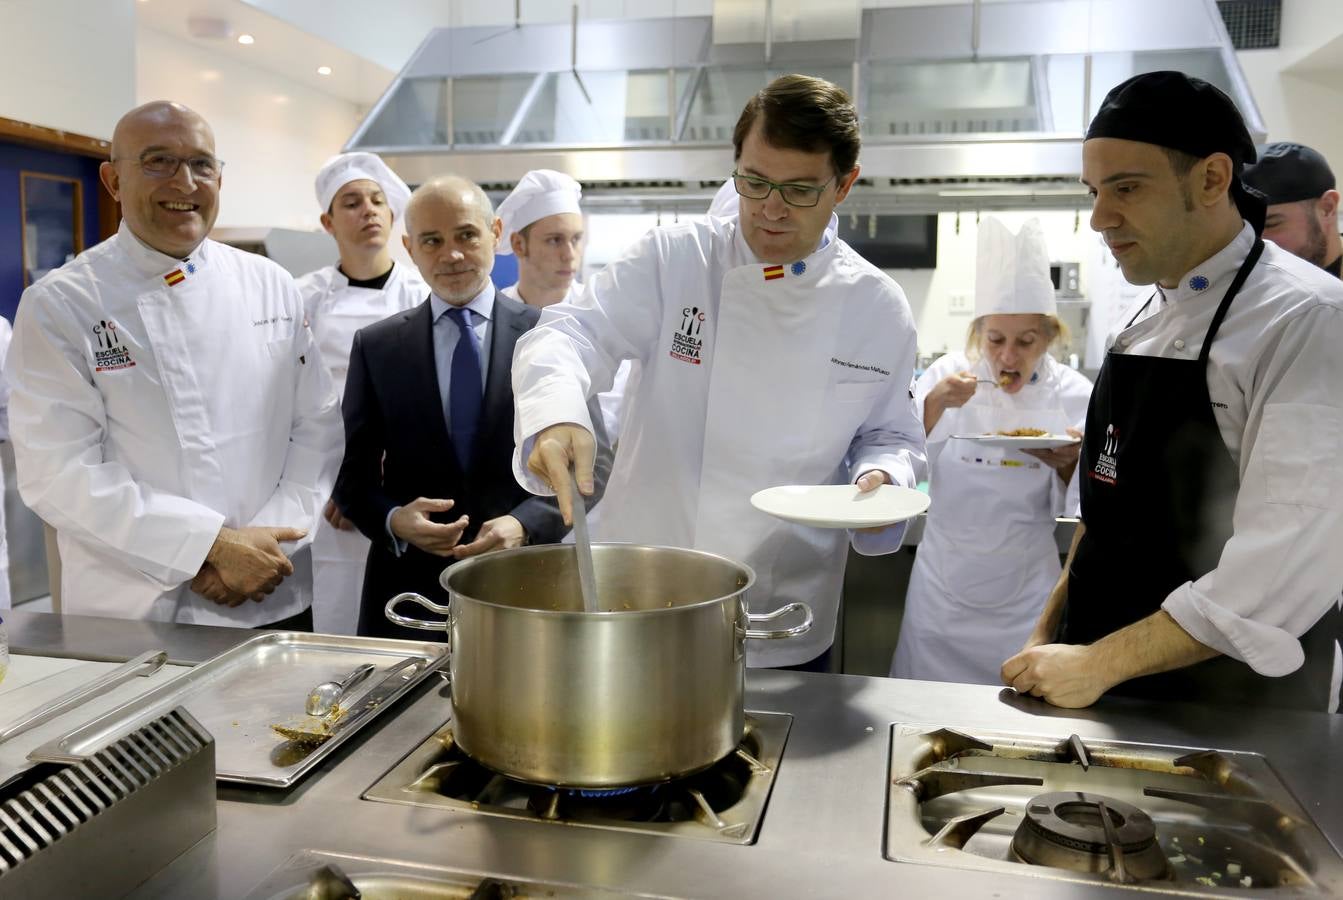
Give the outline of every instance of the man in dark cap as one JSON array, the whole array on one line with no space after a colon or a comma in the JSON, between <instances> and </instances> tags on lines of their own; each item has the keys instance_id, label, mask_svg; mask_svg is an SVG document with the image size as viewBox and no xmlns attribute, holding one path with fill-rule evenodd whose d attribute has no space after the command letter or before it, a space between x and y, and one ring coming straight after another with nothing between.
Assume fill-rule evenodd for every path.
<instances>
[{"instance_id":1,"label":"man in dark cap","mask_svg":"<svg viewBox=\"0 0 1343 900\"><path fill-rule=\"evenodd\" d=\"M1324 157L1312 148L1296 143L1279 142L1267 145L1259 155L1258 161L1246 167L1243 179L1247 185L1264 195L1268 206L1264 238L1339 277L1343 261L1343 245L1338 228L1339 193L1335 188L1335 177Z\"/></svg>"},{"instance_id":2,"label":"man in dark cap","mask_svg":"<svg viewBox=\"0 0 1343 900\"><path fill-rule=\"evenodd\" d=\"M1241 184L1242 168L1255 157L1254 145L1232 100L1212 85L1175 71L1136 76L1111 91L1089 129L1083 151L1083 178L1094 198L1091 226L1103 235L1128 282L1155 285L1154 293L1114 339L1092 395L1080 459L1082 518L1066 567L1027 646L1002 666L1004 682L1060 706L1085 707L1108 691L1168 700L1337 709L1343 517L1343 283L1260 237L1265 204Z\"/></svg>"}]
</instances>

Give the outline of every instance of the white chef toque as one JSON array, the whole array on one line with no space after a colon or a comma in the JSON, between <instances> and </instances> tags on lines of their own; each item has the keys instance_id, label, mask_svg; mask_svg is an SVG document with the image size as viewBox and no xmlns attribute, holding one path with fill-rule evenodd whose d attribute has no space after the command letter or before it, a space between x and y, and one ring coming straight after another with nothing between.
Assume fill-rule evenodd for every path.
<instances>
[{"instance_id":1,"label":"white chef toque","mask_svg":"<svg viewBox=\"0 0 1343 900\"><path fill-rule=\"evenodd\" d=\"M321 210L327 213L341 188L354 181L367 179L373 181L380 187L396 221L401 221L411 193L405 182L390 169L376 154L365 152L351 152L333 156L322 166L315 180L315 192Z\"/></svg>"},{"instance_id":2,"label":"white chef toque","mask_svg":"<svg viewBox=\"0 0 1343 900\"><path fill-rule=\"evenodd\" d=\"M527 172L508 196L498 207L497 214L502 222L502 232L496 254L512 254L511 235L548 216L566 213L580 213L581 185L573 178L563 173L547 169L540 169Z\"/></svg>"},{"instance_id":3,"label":"white chef toque","mask_svg":"<svg viewBox=\"0 0 1343 900\"><path fill-rule=\"evenodd\" d=\"M1041 314L1053 316L1057 314L1054 287L1051 279L1049 255L1039 220L1034 218L1026 222L1015 236L998 218L986 217L981 220L978 230L975 293L975 318L997 314Z\"/></svg>"}]
</instances>

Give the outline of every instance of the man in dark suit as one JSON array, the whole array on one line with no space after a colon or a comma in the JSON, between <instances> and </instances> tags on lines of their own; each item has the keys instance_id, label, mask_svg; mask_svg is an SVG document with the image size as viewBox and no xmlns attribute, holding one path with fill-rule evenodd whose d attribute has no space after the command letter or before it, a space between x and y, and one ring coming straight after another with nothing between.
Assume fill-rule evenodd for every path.
<instances>
[{"instance_id":1,"label":"man in dark suit","mask_svg":"<svg viewBox=\"0 0 1343 900\"><path fill-rule=\"evenodd\" d=\"M384 603L398 592L414 591L443 604L448 601L438 576L453 561L497 549L557 541L567 532L553 498L538 498L519 486L511 471L514 408L510 374L514 344L537 320L541 312L496 293L489 277L501 226L484 191L468 180L447 176L420 186L406 209L406 247L432 293L424 303L361 330L354 337L343 407L347 445L333 494L338 507L371 541L362 595L359 634L424 640L427 634L395 626L384 618ZM609 448L602 463L609 470Z\"/></svg>"}]
</instances>

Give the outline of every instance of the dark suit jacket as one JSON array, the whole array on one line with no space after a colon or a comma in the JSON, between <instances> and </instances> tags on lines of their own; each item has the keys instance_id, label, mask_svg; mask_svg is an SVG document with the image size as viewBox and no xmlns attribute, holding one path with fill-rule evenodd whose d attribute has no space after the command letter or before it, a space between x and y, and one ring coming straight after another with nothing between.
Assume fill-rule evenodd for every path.
<instances>
[{"instance_id":1,"label":"dark suit jacket","mask_svg":"<svg viewBox=\"0 0 1343 900\"><path fill-rule=\"evenodd\" d=\"M420 497L455 500L452 510L432 516L435 521L450 522L465 514L471 519L461 543L472 541L483 522L510 513L526 528L530 544L557 542L566 532L554 499L533 496L518 484L512 472L514 406L510 372L515 342L539 319L540 311L496 293L488 339L489 363L471 470L463 471L456 458L440 398L432 337L432 317L430 301L360 330L354 337L343 405L346 436L345 453L333 493L337 505L372 542L367 561L359 626L359 634L428 640L436 633L406 629L386 621L382 608L398 592L413 591L444 604L448 599L438 577L454 558L434 556L410 545L398 558L385 526L390 510ZM599 445L596 478L600 487L609 473L611 455L595 402L590 405ZM407 603L406 614L426 613Z\"/></svg>"}]
</instances>

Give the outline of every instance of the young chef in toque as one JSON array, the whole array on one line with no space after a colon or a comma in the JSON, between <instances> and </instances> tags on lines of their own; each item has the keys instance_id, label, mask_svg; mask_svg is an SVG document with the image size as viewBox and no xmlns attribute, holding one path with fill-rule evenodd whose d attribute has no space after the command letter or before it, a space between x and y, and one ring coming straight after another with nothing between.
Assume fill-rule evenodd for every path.
<instances>
[{"instance_id":1,"label":"young chef in toque","mask_svg":"<svg viewBox=\"0 0 1343 900\"><path fill-rule=\"evenodd\" d=\"M776 520L750 507L752 493L776 485L856 482L866 491L887 482L912 487L923 469L923 433L909 396L916 330L900 287L837 238L834 211L858 177L859 126L852 102L839 87L819 79L794 74L777 79L748 102L734 133L739 215L654 229L588 283L581 299L546 308L536 329L519 341L514 369L517 410L515 474L531 491L546 493L555 485L566 517L570 501L566 472L572 460L582 492L591 491L593 443L583 399L608 388L621 360L638 360L643 370L637 390L627 395L620 445L594 538L701 549L746 562L759 577L749 599L754 612L768 612L794 600L812 604L817 622L804 637L748 647L750 665L827 667L847 550L845 532L810 528ZM898 549L904 526L851 536L859 552L882 553Z\"/></svg>"},{"instance_id":2,"label":"young chef in toque","mask_svg":"<svg viewBox=\"0 0 1343 900\"><path fill-rule=\"evenodd\" d=\"M1338 212L1340 197L1335 185L1335 177L1323 155L1301 143L1271 143L1260 152L1258 161L1246 167L1243 179L1246 185L1264 195L1268 205L1263 236L1288 251L1319 266L1339 278L1343 270L1343 242L1338 231Z\"/></svg>"},{"instance_id":3,"label":"young chef in toque","mask_svg":"<svg viewBox=\"0 0 1343 900\"><path fill-rule=\"evenodd\" d=\"M580 206L582 190L578 181L563 173L546 169L527 172L497 210L502 229L497 253L518 256L518 282L499 291L503 295L538 309L563 301L572 301L581 296L583 285L578 280L586 240L585 225ZM620 411L633 365L627 360L618 369L611 388L597 397L608 437L613 444L618 436Z\"/></svg>"},{"instance_id":4,"label":"young chef in toque","mask_svg":"<svg viewBox=\"0 0 1343 900\"><path fill-rule=\"evenodd\" d=\"M974 317L966 351L939 358L915 384L915 402L927 430L932 503L911 578L890 675L912 679L997 684L1002 660L1020 648L1034 627L1045 599L1061 573L1055 534L1056 515L1075 514L1078 444L1043 452L988 445L954 435L994 434L1027 427L1059 435L1082 424L1091 390L1090 381L1048 354L1049 345L1063 334L1050 275L1048 249L1038 220L1031 219L1015 235L995 217L979 223Z\"/></svg>"},{"instance_id":5,"label":"young chef in toque","mask_svg":"<svg viewBox=\"0 0 1343 900\"><path fill-rule=\"evenodd\" d=\"M499 206L497 212L502 228L497 254L518 256L518 282L499 291L509 298L540 308L565 300L572 300L582 292L582 284L576 280L581 266L586 235L580 206L581 185L569 175L549 169L528 171Z\"/></svg>"},{"instance_id":6,"label":"young chef in toque","mask_svg":"<svg viewBox=\"0 0 1343 900\"><path fill-rule=\"evenodd\" d=\"M335 238L340 258L338 264L319 269L297 280L306 316L338 397L343 397L352 341L357 330L421 303L430 293L415 267L394 263L388 244L394 224L401 222L411 192L375 153L357 152L337 155L326 162L316 176L315 187L323 228ZM314 592L314 627L318 632L355 634L369 541L341 513L334 501L328 500L313 540Z\"/></svg>"},{"instance_id":7,"label":"young chef in toque","mask_svg":"<svg viewBox=\"0 0 1343 900\"><path fill-rule=\"evenodd\" d=\"M131 111L118 122L100 178L122 207L119 233L36 282L21 296L6 373L12 387L10 419L20 491L26 503L59 532L64 612L232 626L311 628L311 560L306 537L328 495L340 454L340 413L331 383L314 346L292 278L274 262L207 239L216 217L222 174L210 127L198 114L176 103L152 102Z\"/></svg>"},{"instance_id":8,"label":"young chef in toque","mask_svg":"<svg viewBox=\"0 0 1343 900\"><path fill-rule=\"evenodd\" d=\"M1172 71L1135 76L1110 92L1087 132L1082 174L1094 197L1091 226L1103 234L1128 282L1157 287L1116 338L1104 363L1089 406L1079 472L1083 520L1061 577L1026 648L1002 665L1004 683L1063 707L1087 706L1108 690L1156 699L1334 709L1338 701L1339 590L1343 578L1343 394L1343 285L1322 270L1260 239L1265 206L1240 183L1241 168L1254 157L1254 146L1238 111L1226 95L1206 82Z\"/></svg>"}]
</instances>

